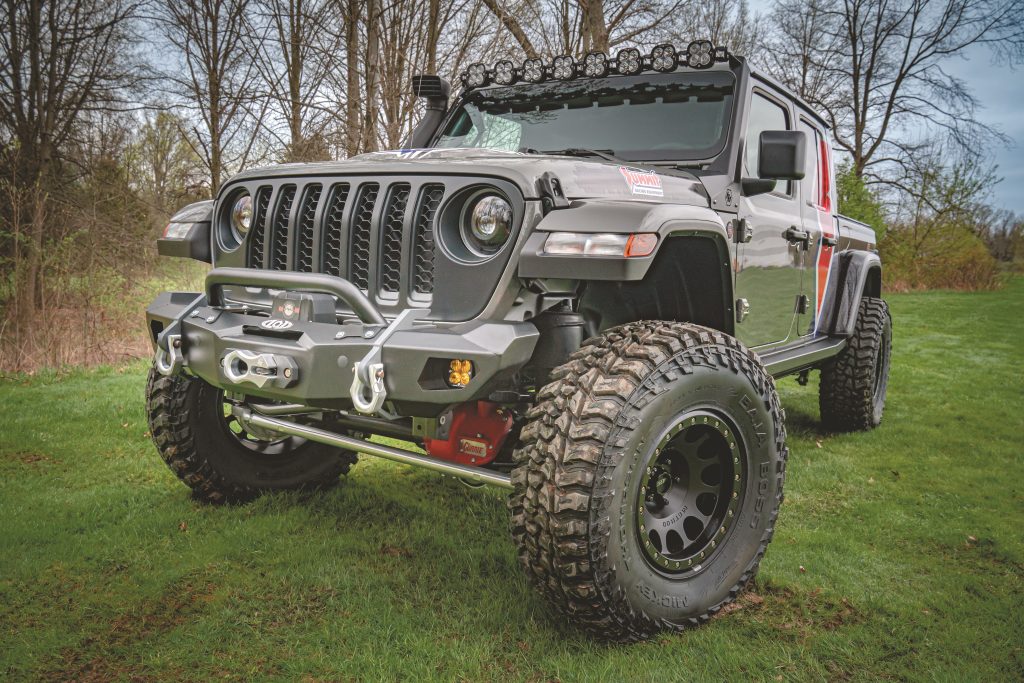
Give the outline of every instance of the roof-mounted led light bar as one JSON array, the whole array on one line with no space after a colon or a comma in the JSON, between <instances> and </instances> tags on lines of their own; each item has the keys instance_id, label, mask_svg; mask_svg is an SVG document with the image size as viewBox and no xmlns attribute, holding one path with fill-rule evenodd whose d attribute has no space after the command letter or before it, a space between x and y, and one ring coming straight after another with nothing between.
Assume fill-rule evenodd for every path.
<instances>
[{"instance_id":1,"label":"roof-mounted led light bar","mask_svg":"<svg viewBox=\"0 0 1024 683\"><path fill-rule=\"evenodd\" d=\"M567 81L576 78L600 78L610 74L633 75L649 70L668 73L682 66L697 69L706 69L718 62L727 62L731 56L725 46L716 47L708 40L698 40L690 43L684 51L680 51L670 44L662 44L655 47L646 57L637 48L626 48L618 51L614 59L609 58L604 52L589 52L579 63L570 55L557 56L548 65L541 59L528 59L518 68L509 60L498 61L490 71L483 63L472 63L461 76L462 84L469 89L484 87L491 84L510 85L520 82L539 83L550 80Z\"/></svg>"}]
</instances>

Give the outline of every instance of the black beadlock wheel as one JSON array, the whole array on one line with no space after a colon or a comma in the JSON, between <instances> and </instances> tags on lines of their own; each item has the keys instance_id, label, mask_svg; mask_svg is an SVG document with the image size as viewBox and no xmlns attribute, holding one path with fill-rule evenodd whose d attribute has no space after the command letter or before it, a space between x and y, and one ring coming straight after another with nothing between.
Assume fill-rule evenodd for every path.
<instances>
[{"instance_id":1,"label":"black beadlock wheel","mask_svg":"<svg viewBox=\"0 0 1024 683\"><path fill-rule=\"evenodd\" d=\"M627 324L589 340L551 375L553 381L539 392L537 403L529 412L514 459L511 528L522 566L544 596L574 623L598 637L618 641L637 641L663 630L678 630L704 622L737 596L754 575L772 535L781 499L786 457L784 418L772 379L754 354L729 335L694 325L658 321Z\"/></svg>"},{"instance_id":2,"label":"black beadlock wheel","mask_svg":"<svg viewBox=\"0 0 1024 683\"><path fill-rule=\"evenodd\" d=\"M819 404L822 421L826 428L837 431L868 430L878 426L882 419L888 387L891 353L892 320L886 301L865 296L861 301L853 334L842 352L829 364L822 368L819 389Z\"/></svg>"},{"instance_id":3,"label":"black beadlock wheel","mask_svg":"<svg viewBox=\"0 0 1024 683\"><path fill-rule=\"evenodd\" d=\"M332 486L357 460L355 454L290 436L277 435L248 427L232 415L223 392L199 379L182 376L166 377L151 369L147 384L147 412L151 436L162 458L179 479L191 488L196 498L210 503L246 501L271 490L318 489Z\"/></svg>"}]
</instances>

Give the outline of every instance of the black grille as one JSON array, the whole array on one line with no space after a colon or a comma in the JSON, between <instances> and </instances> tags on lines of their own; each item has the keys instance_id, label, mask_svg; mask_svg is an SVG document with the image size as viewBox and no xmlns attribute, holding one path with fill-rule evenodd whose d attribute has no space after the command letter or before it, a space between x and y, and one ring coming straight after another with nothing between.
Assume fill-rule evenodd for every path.
<instances>
[{"instance_id":1,"label":"black grille","mask_svg":"<svg viewBox=\"0 0 1024 683\"><path fill-rule=\"evenodd\" d=\"M296 191L296 187L292 184L281 187L271 227L271 236L270 245L271 249L270 262L270 268L274 270L288 270L288 264L287 251L289 231L289 218Z\"/></svg>"},{"instance_id":2,"label":"black grille","mask_svg":"<svg viewBox=\"0 0 1024 683\"><path fill-rule=\"evenodd\" d=\"M373 212L379 190L379 185L375 183L369 183L360 187L351 224L349 280L359 288L365 290L369 288L370 251Z\"/></svg>"},{"instance_id":3,"label":"black grille","mask_svg":"<svg viewBox=\"0 0 1024 683\"><path fill-rule=\"evenodd\" d=\"M380 258L380 266L381 290L390 293L397 293L400 289L402 260L402 240L405 211L410 193L410 185L403 183L392 185L389 191L384 215L382 219Z\"/></svg>"},{"instance_id":4,"label":"black grille","mask_svg":"<svg viewBox=\"0 0 1024 683\"><path fill-rule=\"evenodd\" d=\"M434 288L434 224L447 191L443 183L420 184L414 181L383 183L373 179L334 182L319 180L307 183L286 182L274 188L266 184L255 190L253 228L247 254L250 267L325 273L346 278L365 291L398 303L406 302L410 297L420 302L430 301Z\"/></svg>"},{"instance_id":5,"label":"black grille","mask_svg":"<svg viewBox=\"0 0 1024 683\"><path fill-rule=\"evenodd\" d=\"M343 225L344 211L349 192L349 185L344 183L333 185L324 216L323 239L323 272L340 277L344 275L342 268L346 251L344 247L344 230Z\"/></svg>"},{"instance_id":6,"label":"black grille","mask_svg":"<svg viewBox=\"0 0 1024 683\"><path fill-rule=\"evenodd\" d=\"M423 186L415 218L413 248L413 291L419 294L431 294L433 290L434 258L434 220L444 194L444 188L441 184Z\"/></svg>"},{"instance_id":7,"label":"black grille","mask_svg":"<svg viewBox=\"0 0 1024 683\"><path fill-rule=\"evenodd\" d=\"M249 246L249 263L255 267L262 267L264 262L265 246L265 221L271 193L271 187L260 187L256 192L255 196L251 228L252 235Z\"/></svg>"},{"instance_id":8,"label":"black grille","mask_svg":"<svg viewBox=\"0 0 1024 683\"><path fill-rule=\"evenodd\" d=\"M295 270L302 272L313 272L314 219L322 191L322 186L318 184L311 184L304 189L298 217L298 229L296 237L296 247Z\"/></svg>"}]
</instances>

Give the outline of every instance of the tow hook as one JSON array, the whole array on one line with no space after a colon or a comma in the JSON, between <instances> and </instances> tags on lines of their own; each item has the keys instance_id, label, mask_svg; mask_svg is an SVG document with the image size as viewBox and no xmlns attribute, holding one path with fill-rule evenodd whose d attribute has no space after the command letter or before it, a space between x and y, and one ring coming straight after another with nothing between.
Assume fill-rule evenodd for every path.
<instances>
[{"instance_id":1,"label":"tow hook","mask_svg":"<svg viewBox=\"0 0 1024 683\"><path fill-rule=\"evenodd\" d=\"M356 362L353 366L353 381L350 391L350 396L357 411L366 414L376 414L382 407L387 395L384 380L384 367L382 363L371 363L366 367L369 382L365 385L360 378L362 362Z\"/></svg>"},{"instance_id":2,"label":"tow hook","mask_svg":"<svg viewBox=\"0 0 1024 683\"><path fill-rule=\"evenodd\" d=\"M161 375L169 377L178 374L184 366L184 357L181 348L182 344L180 335L169 335L167 339L167 350L157 346L154 359L154 364L156 369Z\"/></svg>"},{"instance_id":3,"label":"tow hook","mask_svg":"<svg viewBox=\"0 0 1024 683\"><path fill-rule=\"evenodd\" d=\"M356 411L368 415L380 414L387 417L388 413L383 408L387 395L385 384L385 371L382 359L382 349L385 342L397 331L412 328L416 320L429 316L429 311L416 309L407 309L397 316L391 324L376 334L363 333L364 338L373 339L372 346L362 359L353 364L353 379L350 391L350 396Z\"/></svg>"}]
</instances>

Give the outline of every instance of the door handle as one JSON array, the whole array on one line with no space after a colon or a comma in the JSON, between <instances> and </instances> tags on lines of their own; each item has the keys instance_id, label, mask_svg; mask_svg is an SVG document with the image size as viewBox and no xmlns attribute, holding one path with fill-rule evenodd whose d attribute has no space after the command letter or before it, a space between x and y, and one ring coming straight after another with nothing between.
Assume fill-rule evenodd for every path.
<instances>
[{"instance_id":1,"label":"door handle","mask_svg":"<svg viewBox=\"0 0 1024 683\"><path fill-rule=\"evenodd\" d=\"M822 236L822 243L827 246L831 246L833 247L837 245L839 241L838 238L829 236Z\"/></svg>"},{"instance_id":2,"label":"door handle","mask_svg":"<svg viewBox=\"0 0 1024 683\"><path fill-rule=\"evenodd\" d=\"M800 229L796 226L792 226L784 232L784 237L791 243L801 243L806 250L809 247L810 237L810 232Z\"/></svg>"}]
</instances>

